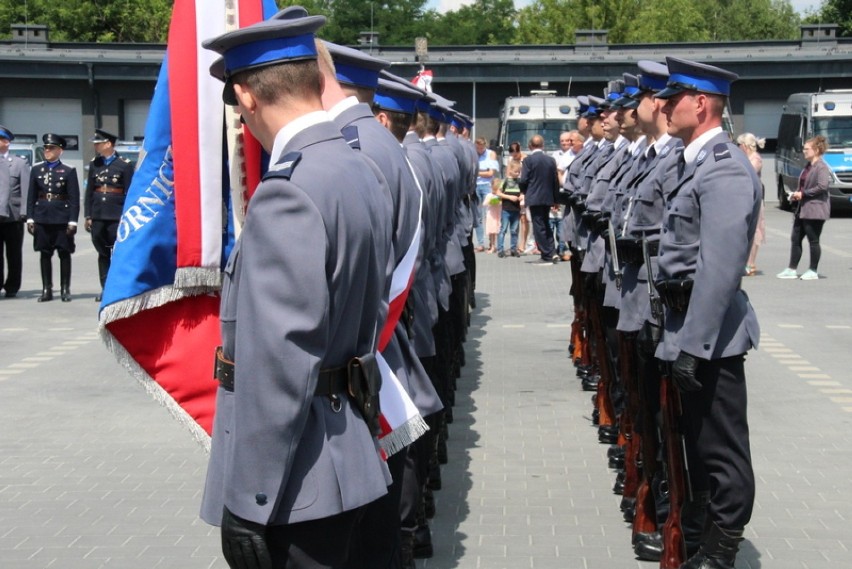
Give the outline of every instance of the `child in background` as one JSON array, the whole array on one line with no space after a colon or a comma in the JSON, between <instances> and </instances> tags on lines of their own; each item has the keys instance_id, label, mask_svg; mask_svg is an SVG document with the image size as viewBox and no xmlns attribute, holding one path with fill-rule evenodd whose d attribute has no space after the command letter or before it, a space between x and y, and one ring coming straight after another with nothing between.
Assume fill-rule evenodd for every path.
<instances>
[{"instance_id":1,"label":"child in background","mask_svg":"<svg viewBox=\"0 0 852 569\"><path fill-rule=\"evenodd\" d=\"M496 253L497 236L500 230L501 216L502 209L501 204L502 201L498 194L503 181L496 177L492 179L491 192L485 199L487 208L485 230L488 237L489 246L488 253Z\"/></svg>"}]
</instances>

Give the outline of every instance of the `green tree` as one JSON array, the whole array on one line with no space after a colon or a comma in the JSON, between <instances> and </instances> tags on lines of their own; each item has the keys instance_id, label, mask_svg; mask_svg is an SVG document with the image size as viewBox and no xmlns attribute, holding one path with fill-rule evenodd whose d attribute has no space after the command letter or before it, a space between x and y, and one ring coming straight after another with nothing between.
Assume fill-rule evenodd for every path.
<instances>
[{"instance_id":1,"label":"green tree","mask_svg":"<svg viewBox=\"0 0 852 569\"><path fill-rule=\"evenodd\" d=\"M750 0L746 2L739 0L712 0L699 4L705 11L706 28L710 31L710 41L776 39L793 39L797 37L799 18L788 0Z\"/></svg>"},{"instance_id":2,"label":"green tree","mask_svg":"<svg viewBox=\"0 0 852 569\"><path fill-rule=\"evenodd\" d=\"M852 37L852 0L824 0L819 10L815 13L808 16L804 21L810 24L815 24L822 23L839 25L838 36Z\"/></svg>"},{"instance_id":3,"label":"green tree","mask_svg":"<svg viewBox=\"0 0 852 569\"><path fill-rule=\"evenodd\" d=\"M430 43L436 45L490 45L511 43L515 35L515 24L517 12L512 0L476 0L473 4L463 6L457 10L448 12L436 20L426 36L430 38Z\"/></svg>"},{"instance_id":4,"label":"green tree","mask_svg":"<svg viewBox=\"0 0 852 569\"><path fill-rule=\"evenodd\" d=\"M25 2L0 2L0 29L4 35L9 32L11 24L26 23L49 24L51 41L108 42L162 42L166 40L173 1L169 0L66 0L59 2L48 0L29 0Z\"/></svg>"},{"instance_id":5,"label":"green tree","mask_svg":"<svg viewBox=\"0 0 852 569\"><path fill-rule=\"evenodd\" d=\"M517 15L517 25L514 38L512 43L521 44L574 44L574 31L579 27L580 15L575 8L575 0L538 0L520 10Z\"/></svg>"},{"instance_id":6,"label":"green tree","mask_svg":"<svg viewBox=\"0 0 852 569\"><path fill-rule=\"evenodd\" d=\"M704 25L703 15L697 4L691 0L659 0L644 4L634 20L634 25L627 31L626 38L627 43L674 42L704 41L709 38L709 34Z\"/></svg>"}]
</instances>

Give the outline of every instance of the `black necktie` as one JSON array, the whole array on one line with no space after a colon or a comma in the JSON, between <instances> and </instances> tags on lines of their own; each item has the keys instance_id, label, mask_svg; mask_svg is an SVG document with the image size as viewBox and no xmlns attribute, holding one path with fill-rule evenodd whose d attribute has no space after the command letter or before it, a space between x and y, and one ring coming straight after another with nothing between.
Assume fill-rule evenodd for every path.
<instances>
[{"instance_id":1,"label":"black necktie","mask_svg":"<svg viewBox=\"0 0 852 569\"><path fill-rule=\"evenodd\" d=\"M679 154L678 161L678 179L682 178L685 168L685 158L683 153L682 152Z\"/></svg>"}]
</instances>

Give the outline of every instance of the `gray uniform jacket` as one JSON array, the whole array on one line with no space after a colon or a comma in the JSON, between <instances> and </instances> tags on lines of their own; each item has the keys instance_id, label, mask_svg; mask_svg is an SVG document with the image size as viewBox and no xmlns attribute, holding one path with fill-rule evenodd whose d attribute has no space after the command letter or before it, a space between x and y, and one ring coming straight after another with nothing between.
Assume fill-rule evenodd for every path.
<instances>
[{"instance_id":1,"label":"gray uniform jacket","mask_svg":"<svg viewBox=\"0 0 852 569\"><path fill-rule=\"evenodd\" d=\"M402 143L424 193L421 220L421 250L411 293L413 297L414 315L411 343L419 357L427 357L435 355L435 344L432 329L438 318L437 291L432 273L432 259L437 255L436 232L437 227L435 215L439 206L436 176L426 149L419 141L415 132L411 132Z\"/></svg>"},{"instance_id":2,"label":"gray uniform jacket","mask_svg":"<svg viewBox=\"0 0 852 569\"><path fill-rule=\"evenodd\" d=\"M586 201L587 210L600 212L612 181L631 159L628 142L625 138L611 156L609 160L599 168L589 189L589 194ZM589 234L585 257L581 268L582 272L594 273L602 269L605 264L605 249L604 242L593 228L588 228Z\"/></svg>"},{"instance_id":3,"label":"gray uniform jacket","mask_svg":"<svg viewBox=\"0 0 852 569\"><path fill-rule=\"evenodd\" d=\"M460 206L462 190L462 180L458 162L453 152L446 142L435 139L429 139L425 144L435 159L444 179L445 197L445 208L443 232L444 246L444 256L450 276L464 272L465 268L463 256L456 229L458 225L458 210Z\"/></svg>"},{"instance_id":4,"label":"gray uniform jacket","mask_svg":"<svg viewBox=\"0 0 852 569\"><path fill-rule=\"evenodd\" d=\"M727 133L720 133L705 144L694 162L686 165L667 201L663 219L658 263L660 279L689 278L693 280L693 288L687 311L678 313L666 307L664 335L655 355L665 361L675 361L680 350L704 360L717 359L742 354L759 343L759 324L745 292L741 290L742 267L746 262L755 230L762 198L761 184L747 157L729 139Z\"/></svg>"},{"instance_id":5,"label":"gray uniform jacket","mask_svg":"<svg viewBox=\"0 0 852 569\"><path fill-rule=\"evenodd\" d=\"M323 518L367 504L386 493L389 474L377 451L377 443L356 408L343 396L340 411L334 411L330 397L314 395L320 370L345 365L352 357L375 352L379 309L384 292L391 237L390 208L371 170L348 146L332 122L322 122L299 131L271 161L279 176L265 178L250 201L242 234L225 267L220 314L224 355L235 362L235 391L218 390L211 455L200 516L210 524L220 525L224 505L237 516L260 524L277 525Z\"/></svg>"},{"instance_id":6,"label":"gray uniform jacket","mask_svg":"<svg viewBox=\"0 0 852 569\"><path fill-rule=\"evenodd\" d=\"M659 238L659 231L664 207L663 188L672 189L676 181L677 169L677 156L674 150L682 145L681 139L670 138L653 159L649 159L642 170L636 174L629 184L628 192L622 205L625 216L622 232L626 237L641 238L647 233L653 233L655 243ZM647 275L647 268L644 263L639 266L635 264L622 264L622 283L619 319L616 329L625 332L639 331L647 319L656 323L651 314ZM644 224L637 226L637 220ZM640 195L644 201L640 202Z\"/></svg>"},{"instance_id":7,"label":"gray uniform jacket","mask_svg":"<svg viewBox=\"0 0 852 569\"><path fill-rule=\"evenodd\" d=\"M828 188L831 182L831 176L829 168L825 161L820 159L813 164L802 186L802 197L796 212L797 217L804 219L820 219L825 220L830 218L830 197Z\"/></svg>"},{"instance_id":8,"label":"gray uniform jacket","mask_svg":"<svg viewBox=\"0 0 852 569\"><path fill-rule=\"evenodd\" d=\"M30 183L30 168L26 160L10 152L5 158L0 157L0 222L19 221L27 213L21 208L27 204L27 193Z\"/></svg>"},{"instance_id":9,"label":"gray uniform jacket","mask_svg":"<svg viewBox=\"0 0 852 569\"><path fill-rule=\"evenodd\" d=\"M433 180L434 195L430 209L431 227L429 231L433 242L432 251L428 258L438 304L446 311L449 306L449 297L451 289L450 275L445 258L446 246L444 231L446 224L448 195L446 189L446 183L443 172L437 159L432 153L431 148L436 140L432 139L431 145L421 141L415 132L411 131L406 136L403 143L407 148L422 150L422 154L430 164Z\"/></svg>"},{"instance_id":10,"label":"gray uniform jacket","mask_svg":"<svg viewBox=\"0 0 852 569\"><path fill-rule=\"evenodd\" d=\"M344 139L356 127L358 141L354 146L377 165L387 182L393 207L392 228L393 233L392 244L394 267L399 265L412 244L421 214L420 209L422 194L402 146L390 132L378 122L367 104L359 103L344 110L332 120L344 134ZM383 351L384 357L423 416L441 409L440 401L432 383L417 358L410 358L410 342L404 324L400 319L397 323L391 344L399 343L399 350L393 350L390 345Z\"/></svg>"}]
</instances>

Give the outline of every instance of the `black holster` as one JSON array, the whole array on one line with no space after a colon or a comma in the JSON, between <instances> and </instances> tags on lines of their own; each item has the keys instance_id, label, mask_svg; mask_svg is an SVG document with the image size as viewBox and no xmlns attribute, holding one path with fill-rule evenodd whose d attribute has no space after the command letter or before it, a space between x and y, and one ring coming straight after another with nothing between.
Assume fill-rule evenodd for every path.
<instances>
[{"instance_id":1,"label":"black holster","mask_svg":"<svg viewBox=\"0 0 852 569\"><path fill-rule=\"evenodd\" d=\"M380 413L379 392L381 385L381 377L374 353L370 353L359 357L352 358L347 365L348 384L347 389L352 401L359 410L373 435L378 436L381 432L379 420Z\"/></svg>"},{"instance_id":2,"label":"black holster","mask_svg":"<svg viewBox=\"0 0 852 569\"><path fill-rule=\"evenodd\" d=\"M685 312L688 307L693 285L693 279L670 279L656 282L656 288L664 305L675 312Z\"/></svg>"}]
</instances>

